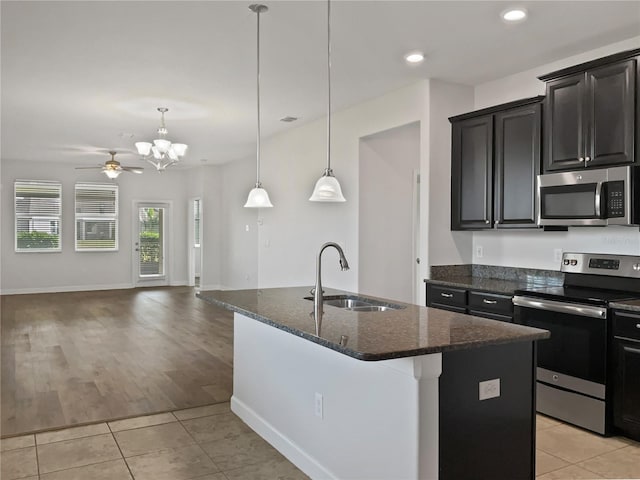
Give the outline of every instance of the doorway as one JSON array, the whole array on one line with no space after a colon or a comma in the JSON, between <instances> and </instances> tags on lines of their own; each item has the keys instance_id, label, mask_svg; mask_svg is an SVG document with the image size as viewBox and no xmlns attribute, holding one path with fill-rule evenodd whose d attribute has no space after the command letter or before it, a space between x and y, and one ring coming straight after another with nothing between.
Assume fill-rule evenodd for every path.
<instances>
[{"instance_id":1,"label":"doorway","mask_svg":"<svg viewBox=\"0 0 640 480\"><path fill-rule=\"evenodd\" d=\"M360 138L359 165L359 238L358 291L369 294L409 303L419 303L419 267L420 193L420 123L416 122Z\"/></svg>"},{"instance_id":2,"label":"doorway","mask_svg":"<svg viewBox=\"0 0 640 480\"><path fill-rule=\"evenodd\" d=\"M200 197L194 197L189 200L189 207L188 218L190 219L189 238L188 260L189 270L189 281L188 285L200 288L202 283L202 209L202 201Z\"/></svg>"},{"instance_id":3,"label":"doorway","mask_svg":"<svg viewBox=\"0 0 640 480\"><path fill-rule=\"evenodd\" d=\"M133 230L134 234L134 276L136 286L156 286L169 284L169 233L170 207L169 203L136 202L134 210L134 219L135 225Z\"/></svg>"}]
</instances>

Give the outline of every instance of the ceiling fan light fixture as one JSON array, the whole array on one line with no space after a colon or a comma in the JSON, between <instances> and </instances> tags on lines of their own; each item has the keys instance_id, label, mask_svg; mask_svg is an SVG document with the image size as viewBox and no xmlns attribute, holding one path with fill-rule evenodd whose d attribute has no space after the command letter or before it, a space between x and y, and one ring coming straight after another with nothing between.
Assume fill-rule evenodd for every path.
<instances>
[{"instance_id":1,"label":"ceiling fan light fixture","mask_svg":"<svg viewBox=\"0 0 640 480\"><path fill-rule=\"evenodd\" d=\"M122 172L121 170L117 170L112 168L105 167L103 171L108 178L112 179L116 179Z\"/></svg>"}]
</instances>

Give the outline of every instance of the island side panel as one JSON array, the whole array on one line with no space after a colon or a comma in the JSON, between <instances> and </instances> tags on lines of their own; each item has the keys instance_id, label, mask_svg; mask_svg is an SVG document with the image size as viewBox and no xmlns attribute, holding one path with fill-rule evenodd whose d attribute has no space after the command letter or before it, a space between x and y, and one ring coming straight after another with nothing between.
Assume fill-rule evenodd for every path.
<instances>
[{"instance_id":1,"label":"island side panel","mask_svg":"<svg viewBox=\"0 0 640 480\"><path fill-rule=\"evenodd\" d=\"M252 428L312 478L361 478L387 480L391 478L434 480L438 478L438 377L441 371L441 354L372 362L360 361L237 313L234 322L234 392L231 403L232 410ZM316 413L316 392L322 395L322 418Z\"/></svg>"},{"instance_id":2,"label":"island side panel","mask_svg":"<svg viewBox=\"0 0 640 480\"><path fill-rule=\"evenodd\" d=\"M447 352L443 354L443 370L440 382L440 480L484 480L505 479L522 480L535 478L535 354L534 341ZM481 391L489 398L498 393L491 384L479 383L500 379L499 396L480 400Z\"/></svg>"}]
</instances>

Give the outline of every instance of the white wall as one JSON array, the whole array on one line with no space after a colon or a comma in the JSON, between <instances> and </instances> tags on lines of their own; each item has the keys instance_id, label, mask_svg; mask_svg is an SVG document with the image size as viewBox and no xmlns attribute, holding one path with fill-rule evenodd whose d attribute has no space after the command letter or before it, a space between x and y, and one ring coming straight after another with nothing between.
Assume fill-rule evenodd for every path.
<instances>
[{"instance_id":1,"label":"white wall","mask_svg":"<svg viewBox=\"0 0 640 480\"><path fill-rule=\"evenodd\" d=\"M423 81L350 108L332 114L332 167L342 186L347 202L342 204L313 203L308 201L316 181L326 167L326 120L322 119L298 127L263 142L261 177L263 185L268 191L275 209L262 209L259 213L258 246L259 286L263 288L290 285L313 285L315 276L315 257L321 245L328 241L338 241L343 247L353 270L343 272L339 270L336 251L327 251L324 261L323 276L324 285L357 292L358 252L359 247L358 228L358 159L360 138L371 134L414 122L420 122L421 139L428 135L428 82ZM421 143L420 152L421 170L427 170L429 150ZM427 207L422 220L424 228L421 244L425 251L420 257L426 259L426 235ZM426 276L426 260L421 266L421 276ZM428 204L427 189L423 186L424 204ZM247 189L252 178L247 178ZM392 235L385 230L382 235Z\"/></svg>"},{"instance_id":2,"label":"white wall","mask_svg":"<svg viewBox=\"0 0 640 480\"><path fill-rule=\"evenodd\" d=\"M359 185L359 254L358 289L360 293L394 299L405 302L413 303L416 286L414 267L417 253L414 249L414 215L418 207L414 198L414 189L418 187L414 182L414 172L419 171L420 159L420 124L413 123L363 138L360 144Z\"/></svg>"},{"instance_id":3,"label":"white wall","mask_svg":"<svg viewBox=\"0 0 640 480\"><path fill-rule=\"evenodd\" d=\"M432 79L430 83L430 128L428 142L430 152L429 175L422 182L428 185L430 203L426 205L429 209L428 255L429 265L465 264L471 262L472 232L450 231L451 220L451 125L447 118L473 110L473 87L452 84Z\"/></svg>"},{"instance_id":4,"label":"white wall","mask_svg":"<svg viewBox=\"0 0 640 480\"><path fill-rule=\"evenodd\" d=\"M570 228L568 232L518 231L490 231L473 233L473 263L559 270L559 264L554 257L554 250L601 253L640 255L640 235L637 227L608 227L604 228ZM475 87L475 105L474 110L523 98L545 94L545 84L537 79L538 76L560 69L626 50L640 48L640 36L568 58ZM478 258L475 254L477 246L483 246L483 258Z\"/></svg>"},{"instance_id":5,"label":"white wall","mask_svg":"<svg viewBox=\"0 0 640 480\"><path fill-rule=\"evenodd\" d=\"M221 287L228 289L239 289L258 288L258 210L243 207L249 193L255 182L255 158L249 158L244 160L233 162L220 167L222 222L217 226L221 231L221 241L218 247L221 252ZM207 242L207 249L212 248L211 244Z\"/></svg>"},{"instance_id":6,"label":"white wall","mask_svg":"<svg viewBox=\"0 0 640 480\"><path fill-rule=\"evenodd\" d=\"M184 172L175 170L161 174L146 168L144 175L122 174L117 181L119 188L119 250L115 252L74 252L74 187L76 182L109 182L100 171L78 171L70 164L59 164L53 172L50 163L10 161L2 160L1 238L2 294L15 293L120 288L127 288L133 286L132 251L132 200L172 201L172 229L169 250L170 262L167 268L172 285L187 284L187 192ZM14 248L14 217L13 184L16 179L61 181L62 185L62 253L15 253Z\"/></svg>"}]
</instances>

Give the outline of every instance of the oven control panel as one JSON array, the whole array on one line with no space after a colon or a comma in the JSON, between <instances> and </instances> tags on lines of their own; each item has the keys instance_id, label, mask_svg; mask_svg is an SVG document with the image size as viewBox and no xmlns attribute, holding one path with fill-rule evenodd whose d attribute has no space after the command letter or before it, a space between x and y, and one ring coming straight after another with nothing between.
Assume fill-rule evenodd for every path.
<instances>
[{"instance_id":1,"label":"oven control panel","mask_svg":"<svg viewBox=\"0 0 640 480\"><path fill-rule=\"evenodd\" d=\"M603 275L636 278L640 278L640 256L599 254L563 253L563 255L560 271L568 273L577 273L597 275Z\"/></svg>"}]
</instances>

